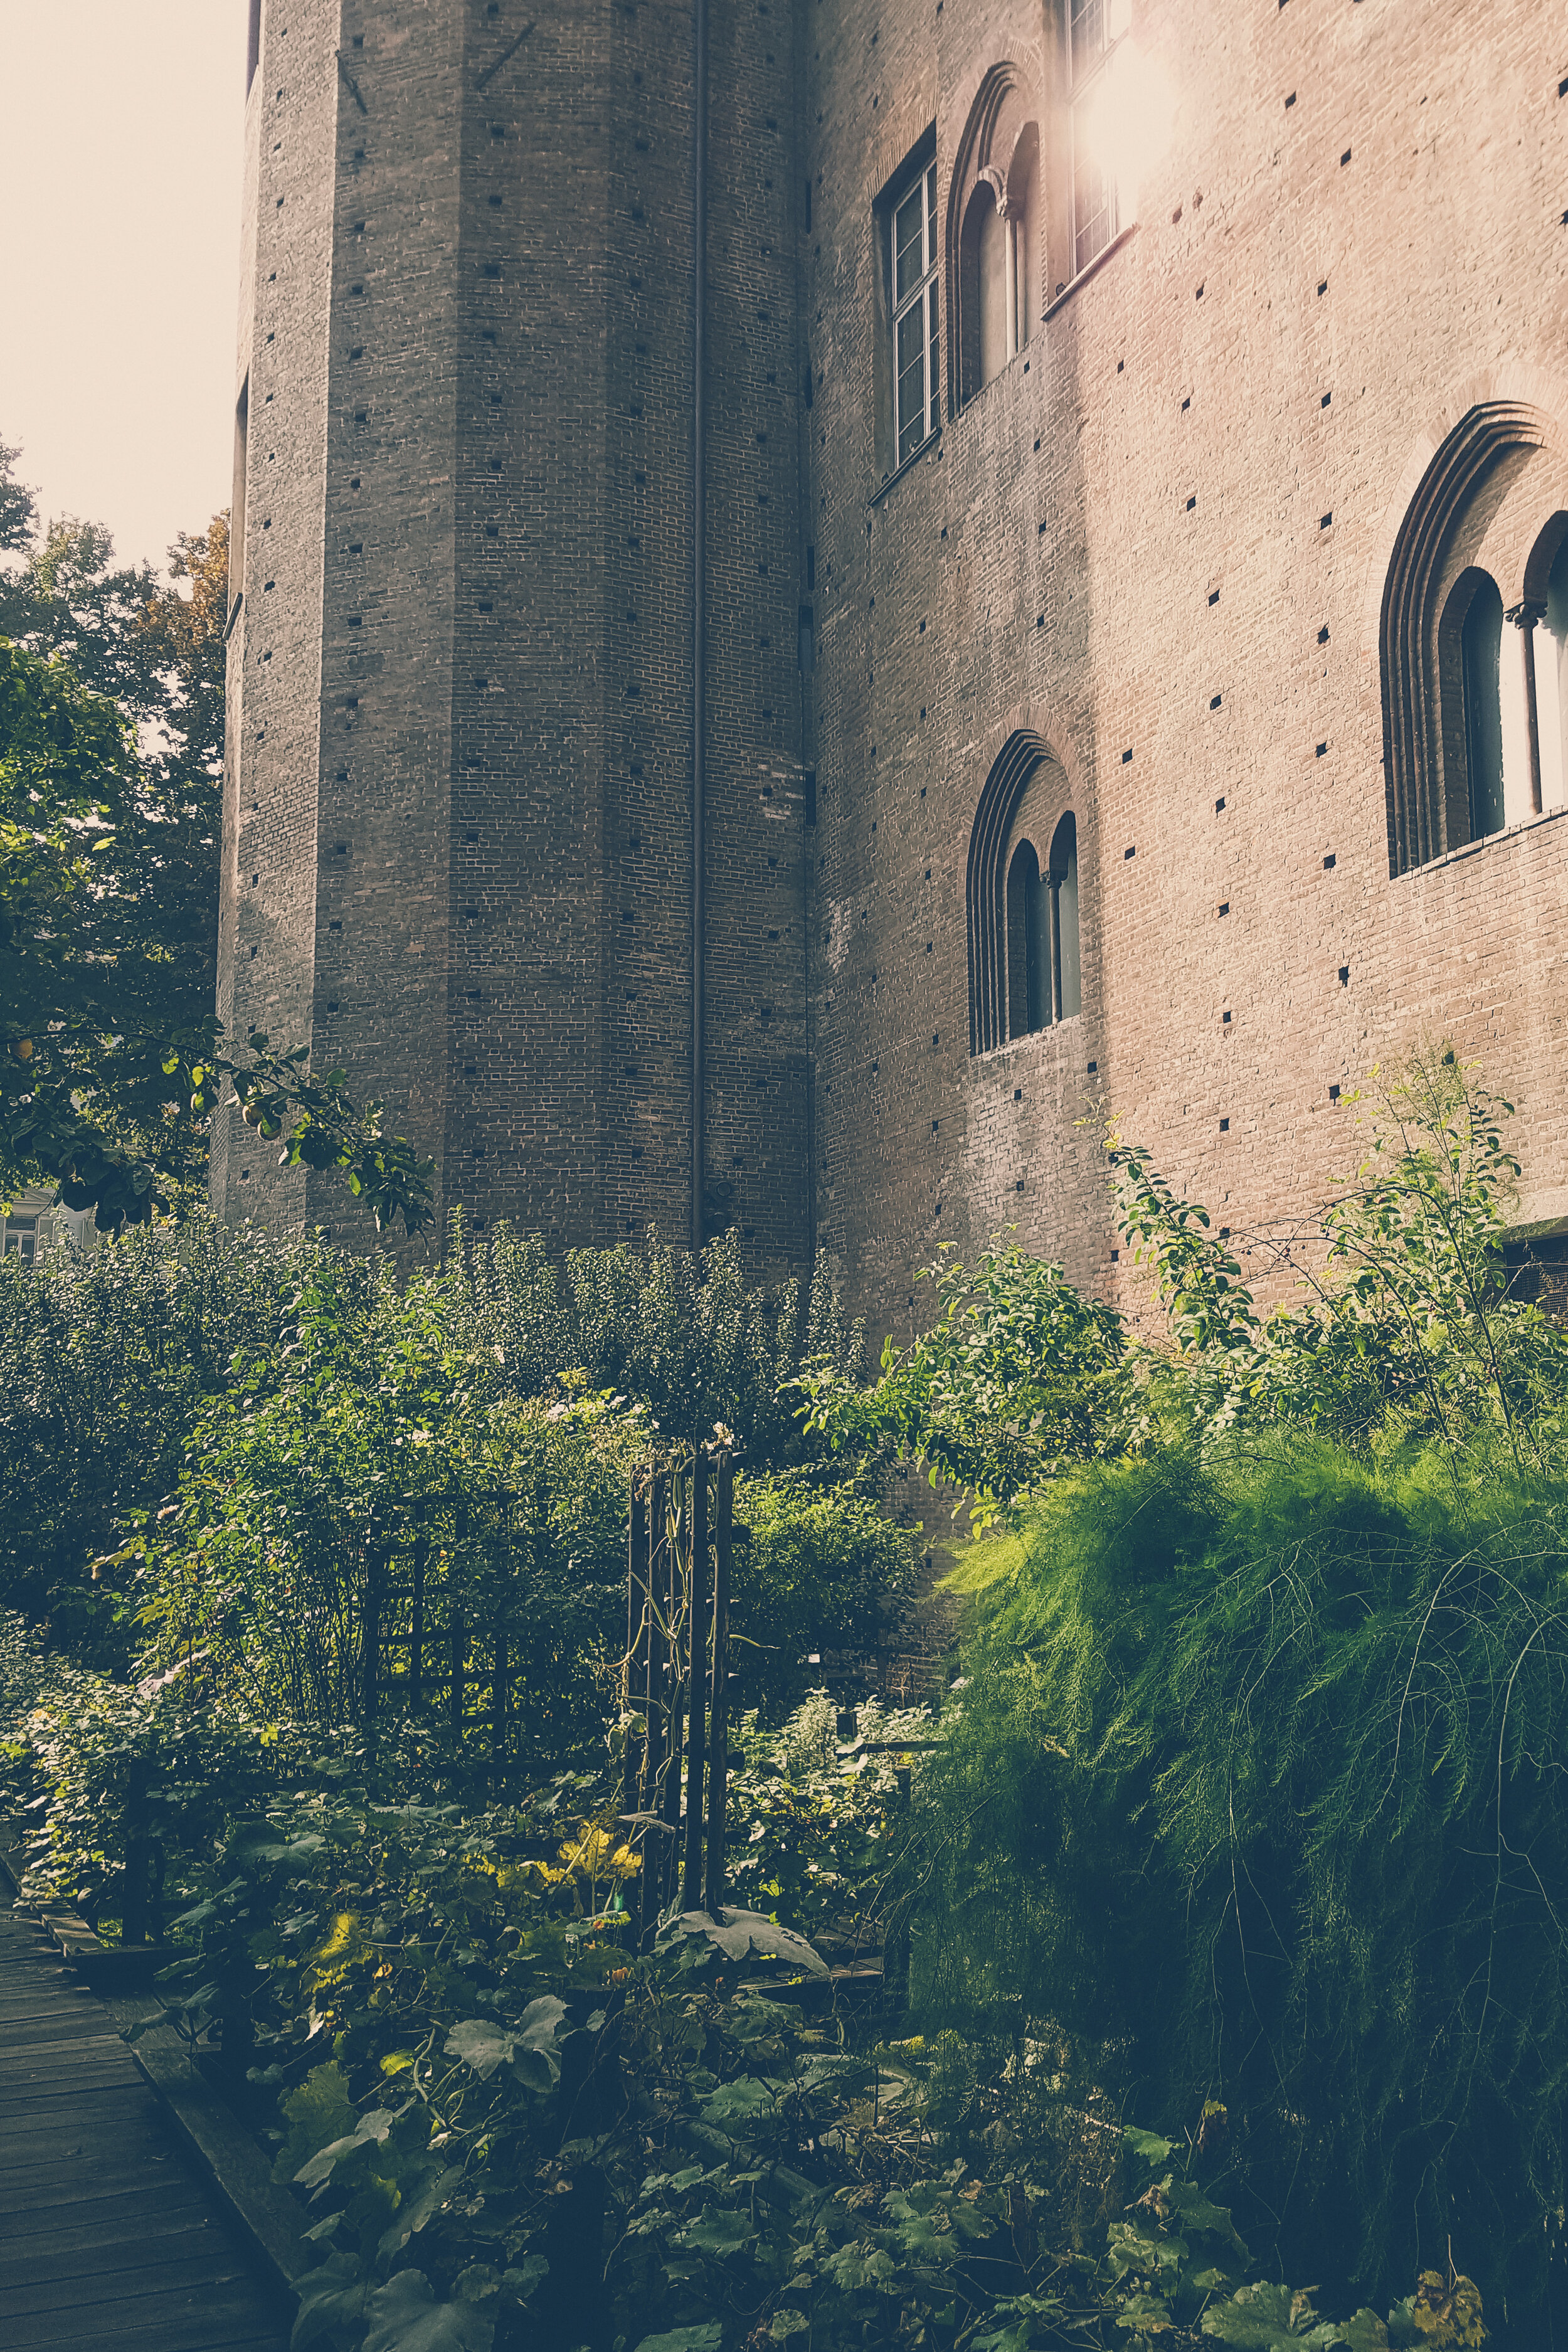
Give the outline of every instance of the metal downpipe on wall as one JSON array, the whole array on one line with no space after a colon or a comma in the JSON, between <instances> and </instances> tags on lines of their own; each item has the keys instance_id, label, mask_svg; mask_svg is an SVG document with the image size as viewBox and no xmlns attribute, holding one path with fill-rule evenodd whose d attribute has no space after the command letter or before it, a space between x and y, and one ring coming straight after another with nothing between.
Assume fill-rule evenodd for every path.
<instances>
[{"instance_id":1,"label":"metal downpipe on wall","mask_svg":"<svg viewBox=\"0 0 1568 2352\"><path fill-rule=\"evenodd\" d=\"M707 163L707 0L694 0L693 246L693 415L692 844L691 1246L696 1253L704 1243L705 949L705 544L706 524L705 309Z\"/></svg>"}]
</instances>

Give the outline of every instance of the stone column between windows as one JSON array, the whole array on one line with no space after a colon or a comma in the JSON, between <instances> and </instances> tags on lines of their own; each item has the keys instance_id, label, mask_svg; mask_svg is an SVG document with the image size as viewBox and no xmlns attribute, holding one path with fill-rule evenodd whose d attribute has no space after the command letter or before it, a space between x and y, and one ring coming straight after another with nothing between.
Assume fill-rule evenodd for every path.
<instances>
[{"instance_id":1,"label":"stone column between windows","mask_svg":"<svg viewBox=\"0 0 1568 2352\"><path fill-rule=\"evenodd\" d=\"M1542 814L1543 797L1535 665L1534 633L1537 623L1546 614L1544 603L1523 601L1505 614L1505 619L1521 630L1524 674L1524 695L1532 814Z\"/></svg>"}]
</instances>

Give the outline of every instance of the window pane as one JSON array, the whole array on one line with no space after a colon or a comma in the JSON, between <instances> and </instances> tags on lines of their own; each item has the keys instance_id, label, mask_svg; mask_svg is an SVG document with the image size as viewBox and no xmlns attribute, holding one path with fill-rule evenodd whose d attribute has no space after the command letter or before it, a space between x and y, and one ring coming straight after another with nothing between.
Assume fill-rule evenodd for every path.
<instances>
[{"instance_id":1,"label":"window pane","mask_svg":"<svg viewBox=\"0 0 1568 2352\"><path fill-rule=\"evenodd\" d=\"M900 463L925 437L925 390L924 305L916 303L904 315L898 323L898 394L899 459Z\"/></svg>"},{"instance_id":2,"label":"window pane","mask_svg":"<svg viewBox=\"0 0 1568 2352\"><path fill-rule=\"evenodd\" d=\"M1091 68L1099 60L1104 49L1104 0L1072 0L1070 20L1071 66L1075 80Z\"/></svg>"},{"instance_id":3,"label":"window pane","mask_svg":"<svg viewBox=\"0 0 1568 2352\"><path fill-rule=\"evenodd\" d=\"M1007 364L1009 351L1007 325L1009 225L991 203L984 210L979 238L979 318L980 380L983 386L999 375Z\"/></svg>"},{"instance_id":4,"label":"window pane","mask_svg":"<svg viewBox=\"0 0 1568 2352\"><path fill-rule=\"evenodd\" d=\"M929 391L930 404L929 430L935 434L940 425L939 404L939 370L938 289L934 278L928 290L929 316Z\"/></svg>"},{"instance_id":5,"label":"window pane","mask_svg":"<svg viewBox=\"0 0 1568 2352\"><path fill-rule=\"evenodd\" d=\"M894 224L895 273L895 300L901 301L924 276L923 242L923 188L919 184L896 211Z\"/></svg>"},{"instance_id":6,"label":"window pane","mask_svg":"<svg viewBox=\"0 0 1568 2352\"><path fill-rule=\"evenodd\" d=\"M936 174L934 165L926 174L927 215L927 268L934 266L937 249L936 232Z\"/></svg>"},{"instance_id":7,"label":"window pane","mask_svg":"<svg viewBox=\"0 0 1568 2352\"><path fill-rule=\"evenodd\" d=\"M1463 625L1462 642L1469 790L1470 837L1477 840L1500 829L1504 824L1503 750L1500 686L1500 663L1504 624L1501 596L1489 574L1473 597Z\"/></svg>"},{"instance_id":8,"label":"window pane","mask_svg":"<svg viewBox=\"0 0 1568 2352\"><path fill-rule=\"evenodd\" d=\"M1108 242L1111 233L1111 191L1110 180L1089 153L1080 130L1075 168L1074 236L1073 274L1082 271Z\"/></svg>"},{"instance_id":9,"label":"window pane","mask_svg":"<svg viewBox=\"0 0 1568 2352\"><path fill-rule=\"evenodd\" d=\"M1544 624L1536 632L1536 664L1539 735L1542 759L1543 809L1568 803L1568 542L1566 539L1554 560L1548 583Z\"/></svg>"}]
</instances>

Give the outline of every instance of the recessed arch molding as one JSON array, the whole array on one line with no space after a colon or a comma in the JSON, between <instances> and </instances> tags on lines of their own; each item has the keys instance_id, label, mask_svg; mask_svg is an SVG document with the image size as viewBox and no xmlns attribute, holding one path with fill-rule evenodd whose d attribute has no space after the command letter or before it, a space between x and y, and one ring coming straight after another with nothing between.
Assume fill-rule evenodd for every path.
<instances>
[{"instance_id":1,"label":"recessed arch molding","mask_svg":"<svg viewBox=\"0 0 1568 2352\"><path fill-rule=\"evenodd\" d=\"M1426 467L1396 531L1385 582L1380 619L1380 652L1384 721L1384 757L1390 875L1395 877L1443 855L1468 837L1445 785L1439 721L1437 604L1446 557L1456 526L1484 478L1510 450L1542 447L1553 435L1553 419L1544 411L1521 401L1494 399L1473 405L1449 432Z\"/></svg>"},{"instance_id":2,"label":"recessed arch molding","mask_svg":"<svg viewBox=\"0 0 1568 2352\"><path fill-rule=\"evenodd\" d=\"M1011 827L1026 789L1038 767L1055 758L1045 740L1031 730L1017 729L1006 738L982 789L972 830L966 876L966 908L970 1009L970 1055L985 1053L1005 1042L1008 1032L1008 982L1006 907L1006 855Z\"/></svg>"}]
</instances>

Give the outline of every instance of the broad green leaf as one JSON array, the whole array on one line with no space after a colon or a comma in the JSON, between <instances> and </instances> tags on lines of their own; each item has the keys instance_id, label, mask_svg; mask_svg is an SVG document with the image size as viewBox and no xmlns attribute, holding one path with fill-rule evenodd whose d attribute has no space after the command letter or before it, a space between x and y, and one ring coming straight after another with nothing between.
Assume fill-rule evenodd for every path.
<instances>
[{"instance_id":1,"label":"broad green leaf","mask_svg":"<svg viewBox=\"0 0 1568 2352\"><path fill-rule=\"evenodd\" d=\"M1335 2340L1345 2347L1345 2352L1387 2352L1391 2341L1389 2329L1376 2313L1363 2306L1350 2320L1340 2325Z\"/></svg>"},{"instance_id":2,"label":"broad green leaf","mask_svg":"<svg viewBox=\"0 0 1568 2352\"><path fill-rule=\"evenodd\" d=\"M366 2309L368 2326L362 2352L492 2352L495 2322L468 2304L437 2304L424 2273L404 2270L367 2297Z\"/></svg>"},{"instance_id":3,"label":"broad green leaf","mask_svg":"<svg viewBox=\"0 0 1568 2352\"><path fill-rule=\"evenodd\" d=\"M689 2326L667 2332L643 2337L635 2348L635 2352L719 2352L722 2331L721 2322L710 2321Z\"/></svg>"},{"instance_id":4,"label":"broad green leaf","mask_svg":"<svg viewBox=\"0 0 1568 2352\"><path fill-rule=\"evenodd\" d=\"M1116 2316L1119 2326L1141 2336L1155 2337L1173 2330L1174 2324L1167 2305L1157 2297L1143 2293L1130 2298L1117 2308Z\"/></svg>"},{"instance_id":5,"label":"broad green leaf","mask_svg":"<svg viewBox=\"0 0 1568 2352\"><path fill-rule=\"evenodd\" d=\"M290 2337L290 2352L309 2352L309 2348L331 2336L338 2328L355 2326L363 2314L366 2285L359 2277L359 2259L351 2253L337 2252L298 2283L299 2308Z\"/></svg>"},{"instance_id":6,"label":"broad green leaf","mask_svg":"<svg viewBox=\"0 0 1568 2352\"><path fill-rule=\"evenodd\" d=\"M1109 2227L1107 2254L1117 2277L1132 2273L1156 2278L1163 2272L1177 2270L1189 2252L1186 2242L1178 2236L1152 2238L1130 2223L1117 2222Z\"/></svg>"},{"instance_id":7,"label":"broad green leaf","mask_svg":"<svg viewBox=\"0 0 1568 2352\"><path fill-rule=\"evenodd\" d=\"M399 2210L392 2224L379 2242L378 2256L384 2263L402 2249L412 2235L421 2231L455 2192L462 2178L462 2167L457 2166L439 2170Z\"/></svg>"},{"instance_id":8,"label":"broad green leaf","mask_svg":"<svg viewBox=\"0 0 1568 2352\"><path fill-rule=\"evenodd\" d=\"M1333 2347L1348 2344L1356 2352L1383 2352L1388 2341L1387 2332L1371 2311L1360 2312L1351 2323L1319 2321L1305 2293L1266 2282L1238 2287L1234 2294L1208 2306L1200 2321L1203 2331L1240 2352L1333 2352Z\"/></svg>"},{"instance_id":9,"label":"broad green leaf","mask_svg":"<svg viewBox=\"0 0 1568 2352\"><path fill-rule=\"evenodd\" d=\"M338 2163L362 2147L386 2141L394 2118L388 2110L374 2110L359 2119L355 2131L321 2149L293 2175L296 2182L307 2189L315 2189L328 2179Z\"/></svg>"},{"instance_id":10,"label":"broad green leaf","mask_svg":"<svg viewBox=\"0 0 1568 2352\"><path fill-rule=\"evenodd\" d=\"M468 2265L453 2281L452 2293L457 2301L472 2304L481 2304L500 2293L502 2274L490 2263L478 2263Z\"/></svg>"},{"instance_id":11,"label":"broad green leaf","mask_svg":"<svg viewBox=\"0 0 1568 2352\"><path fill-rule=\"evenodd\" d=\"M773 2085L756 2076L742 2076L719 2086L704 2103L700 2111L704 2121L721 2126L731 2122L771 2113L776 2105L776 2091Z\"/></svg>"},{"instance_id":12,"label":"broad green leaf","mask_svg":"<svg viewBox=\"0 0 1568 2352\"><path fill-rule=\"evenodd\" d=\"M444 2054L459 2059L486 2081L512 2054L515 2045L514 2037L490 2021L470 2020L455 2024L444 2046Z\"/></svg>"},{"instance_id":13,"label":"broad green leaf","mask_svg":"<svg viewBox=\"0 0 1568 2352\"><path fill-rule=\"evenodd\" d=\"M1230 2210L1214 2204L1194 2183L1174 2179L1170 2186L1170 2195L1184 2227L1200 2233L1223 2238L1246 2261L1248 2250L1234 2228Z\"/></svg>"},{"instance_id":14,"label":"broad green leaf","mask_svg":"<svg viewBox=\"0 0 1568 2352\"><path fill-rule=\"evenodd\" d=\"M722 2258L739 2251L754 2233L749 2216L745 2213L721 2207L707 2206L699 2221L682 2232L679 2241L681 2245Z\"/></svg>"},{"instance_id":15,"label":"broad green leaf","mask_svg":"<svg viewBox=\"0 0 1568 2352\"><path fill-rule=\"evenodd\" d=\"M830 1974L826 1964L804 1937L760 1913L723 1907L716 1918L698 1910L682 1914L658 1936L659 1950L695 1946L707 1961L725 1958L736 1964L775 1959L795 1972L824 1978Z\"/></svg>"},{"instance_id":16,"label":"broad green leaf","mask_svg":"<svg viewBox=\"0 0 1568 2352\"><path fill-rule=\"evenodd\" d=\"M1160 2136L1131 2126L1124 2126L1122 2136L1124 2144L1136 2155L1155 2166L1163 2164L1172 2154L1173 2143Z\"/></svg>"},{"instance_id":17,"label":"broad green leaf","mask_svg":"<svg viewBox=\"0 0 1568 2352\"><path fill-rule=\"evenodd\" d=\"M281 2102L282 2111L291 2126L289 2135L275 2163L273 2179L284 2182L296 2179L299 2168L318 2150L354 2131L359 2117L350 2095L348 2078L335 2060L312 2069L302 2084Z\"/></svg>"},{"instance_id":18,"label":"broad green leaf","mask_svg":"<svg viewBox=\"0 0 1568 2352\"><path fill-rule=\"evenodd\" d=\"M524 2256L520 2265L510 2267L503 2273L501 2283L503 2291L522 2303L528 2300L540 2282L549 2272L549 2260L542 2253L531 2252Z\"/></svg>"},{"instance_id":19,"label":"broad green leaf","mask_svg":"<svg viewBox=\"0 0 1568 2352\"><path fill-rule=\"evenodd\" d=\"M512 2069L530 2088L543 2094L551 2090L559 2079L560 2063L556 2044L566 2018L565 2004L554 1995L538 1997L525 2011L514 2035L515 2045L510 2054Z\"/></svg>"},{"instance_id":20,"label":"broad green leaf","mask_svg":"<svg viewBox=\"0 0 1568 2352\"><path fill-rule=\"evenodd\" d=\"M864 2242L853 2242L839 2248L826 2266L826 2274L845 2293L874 2288L885 2293L898 2290L894 2265L887 2252Z\"/></svg>"}]
</instances>

